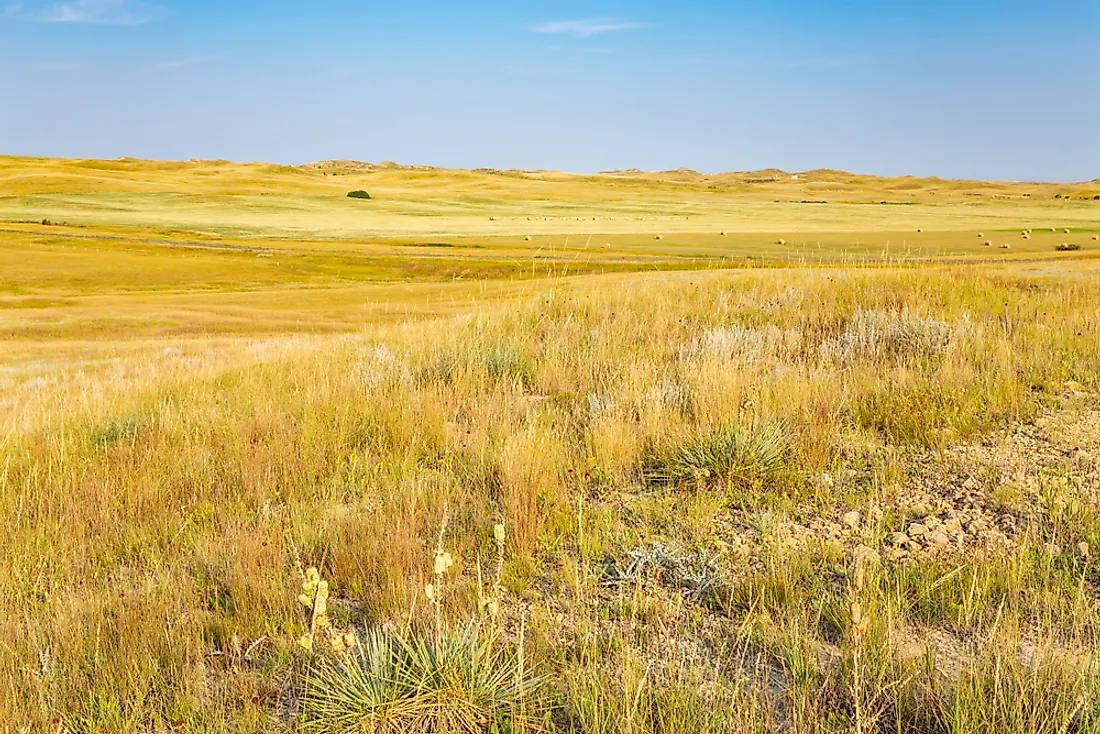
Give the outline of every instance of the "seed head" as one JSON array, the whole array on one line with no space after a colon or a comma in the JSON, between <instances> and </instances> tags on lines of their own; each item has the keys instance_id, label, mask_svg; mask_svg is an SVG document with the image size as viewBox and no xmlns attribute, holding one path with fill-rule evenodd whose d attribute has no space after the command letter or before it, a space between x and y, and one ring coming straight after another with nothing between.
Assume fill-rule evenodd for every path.
<instances>
[{"instance_id":1,"label":"seed head","mask_svg":"<svg viewBox=\"0 0 1100 734\"><path fill-rule=\"evenodd\" d=\"M442 575L448 571L453 565L453 558L449 552L444 551L436 555L434 570L435 575Z\"/></svg>"}]
</instances>

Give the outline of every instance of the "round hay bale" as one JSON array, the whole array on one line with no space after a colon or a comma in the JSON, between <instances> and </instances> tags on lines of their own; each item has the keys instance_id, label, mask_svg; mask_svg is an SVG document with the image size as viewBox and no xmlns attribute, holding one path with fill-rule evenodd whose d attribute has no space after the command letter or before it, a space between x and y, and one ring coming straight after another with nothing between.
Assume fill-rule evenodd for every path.
<instances>
[{"instance_id":1,"label":"round hay bale","mask_svg":"<svg viewBox=\"0 0 1100 734\"><path fill-rule=\"evenodd\" d=\"M529 236L525 236L524 239L526 241L531 241L531 236L527 235Z\"/></svg>"},{"instance_id":2,"label":"round hay bale","mask_svg":"<svg viewBox=\"0 0 1100 734\"><path fill-rule=\"evenodd\" d=\"M1063 230L1064 235L1065 234L1070 234L1070 229L1067 228Z\"/></svg>"},{"instance_id":3,"label":"round hay bale","mask_svg":"<svg viewBox=\"0 0 1100 734\"><path fill-rule=\"evenodd\" d=\"M726 234L726 232L724 231L719 232L720 236L725 236Z\"/></svg>"},{"instance_id":4,"label":"round hay bale","mask_svg":"<svg viewBox=\"0 0 1100 734\"><path fill-rule=\"evenodd\" d=\"M1096 241L1100 240L1100 236L1094 235L1092 238L1093 241Z\"/></svg>"},{"instance_id":5,"label":"round hay bale","mask_svg":"<svg viewBox=\"0 0 1100 734\"><path fill-rule=\"evenodd\" d=\"M1008 243L1004 243L1003 245L1002 243L1001 249L1010 249L1010 244Z\"/></svg>"},{"instance_id":6,"label":"round hay bale","mask_svg":"<svg viewBox=\"0 0 1100 734\"><path fill-rule=\"evenodd\" d=\"M988 240L987 239L984 243L984 246L989 247L993 246L992 245L992 242Z\"/></svg>"},{"instance_id":7,"label":"round hay bale","mask_svg":"<svg viewBox=\"0 0 1100 734\"><path fill-rule=\"evenodd\" d=\"M661 235L656 235L655 238L655 240L663 240L663 236Z\"/></svg>"},{"instance_id":8,"label":"round hay bale","mask_svg":"<svg viewBox=\"0 0 1100 734\"><path fill-rule=\"evenodd\" d=\"M919 228L915 231L917 231L917 233L921 233L922 231L923 230Z\"/></svg>"},{"instance_id":9,"label":"round hay bale","mask_svg":"<svg viewBox=\"0 0 1100 734\"><path fill-rule=\"evenodd\" d=\"M980 232L979 231L978 236L980 239L984 238L984 234Z\"/></svg>"},{"instance_id":10,"label":"round hay bale","mask_svg":"<svg viewBox=\"0 0 1100 734\"><path fill-rule=\"evenodd\" d=\"M778 245L782 246L786 244L785 240L783 239L779 239L777 242Z\"/></svg>"}]
</instances>

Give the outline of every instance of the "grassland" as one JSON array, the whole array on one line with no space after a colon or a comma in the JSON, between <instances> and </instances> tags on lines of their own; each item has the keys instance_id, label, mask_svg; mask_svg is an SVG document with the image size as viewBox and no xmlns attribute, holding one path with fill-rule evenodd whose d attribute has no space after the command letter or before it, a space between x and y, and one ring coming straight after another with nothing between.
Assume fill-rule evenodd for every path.
<instances>
[{"instance_id":1,"label":"grassland","mask_svg":"<svg viewBox=\"0 0 1100 734\"><path fill-rule=\"evenodd\" d=\"M320 643L330 630L355 634L353 657L370 639L449 640L454 658L472 655L453 628L474 629L496 653L541 677L543 686L508 698L538 715L500 706L469 720L474 730L590 732L1083 732L1100 730L1097 611L1100 604L1100 258L1100 185L1006 184L860 177L836 172L725 174L462 172L335 163L294 168L238 164L68 161L0 158L0 721L9 731L344 731L321 702L342 657ZM402 701L440 711L474 697L443 674ZM316 584L299 600L307 567L328 583L327 613L310 652L299 641L316 623ZM375 731L427 731L432 728L392 713ZM370 202L346 199L352 189L370 190Z\"/></svg>"}]
</instances>

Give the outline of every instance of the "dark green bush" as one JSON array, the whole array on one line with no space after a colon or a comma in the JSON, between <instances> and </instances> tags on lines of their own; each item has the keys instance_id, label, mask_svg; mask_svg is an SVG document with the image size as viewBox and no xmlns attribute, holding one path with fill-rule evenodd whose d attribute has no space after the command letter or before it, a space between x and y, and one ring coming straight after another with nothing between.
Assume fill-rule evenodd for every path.
<instances>
[{"instance_id":1,"label":"dark green bush","mask_svg":"<svg viewBox=\"0 0 1100 734\"><path fill-rule=\"evenodd\" d=\"M347 198L363 199L368 200L372 198L369 193L365 191L361 190L356 190L348 193Z\"/></svg>"}]
</instances>

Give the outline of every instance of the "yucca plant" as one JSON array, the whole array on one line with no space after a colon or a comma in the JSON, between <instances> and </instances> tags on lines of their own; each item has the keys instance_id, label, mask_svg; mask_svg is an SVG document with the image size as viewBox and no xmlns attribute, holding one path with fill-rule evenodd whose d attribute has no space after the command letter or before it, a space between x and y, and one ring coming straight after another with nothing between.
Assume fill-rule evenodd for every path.
<instances>
[{"instance_id":1,"label":"yucca plant","mask_svg":"<svg viewBox=\"0 0 1100 734\"><path fill-rule=\"evenodd\" d=\"M644 474L649 483L674 485L688 483L706 486L720 486L742 489L761 485L778 479L786 468L789 445L789 434L782 425L773 423L749 426L733 423L716 432L691 438L673 449L653 458Z\"/></svg>"},{"instance_id":2,"label":"yucca plant","mask_svg":"<svg viewBox=\"0 0 1100 734\"><path fill-rule=\"evenodd\" d=\"M470 625L418 640L397 631L375 630L366 634L355 652L317 666L308 680L303 705L303 731L340 734L471 734L485 732L541 732L544 710L539 693L543 681L524 665L522 644L517 652L510 653L477 625Z\"/></svg>"}]
</instances>

